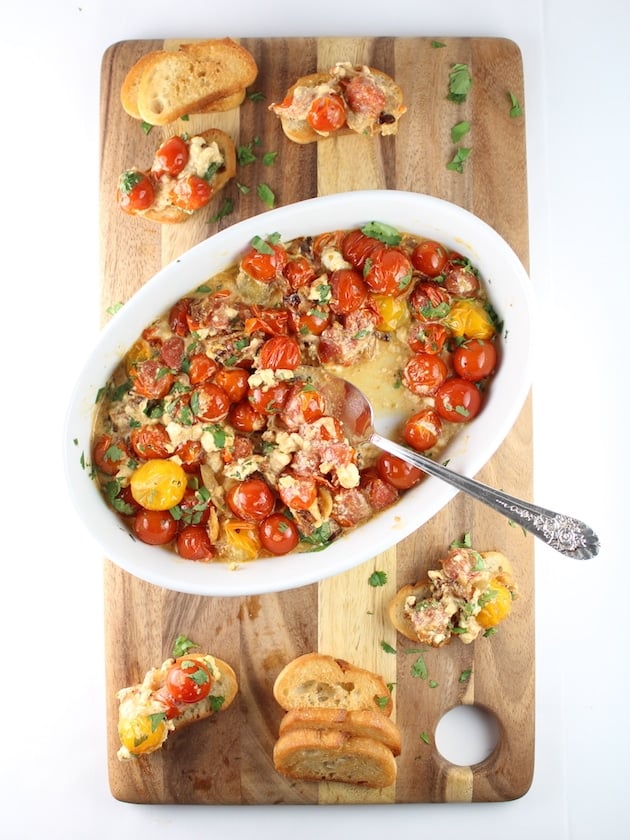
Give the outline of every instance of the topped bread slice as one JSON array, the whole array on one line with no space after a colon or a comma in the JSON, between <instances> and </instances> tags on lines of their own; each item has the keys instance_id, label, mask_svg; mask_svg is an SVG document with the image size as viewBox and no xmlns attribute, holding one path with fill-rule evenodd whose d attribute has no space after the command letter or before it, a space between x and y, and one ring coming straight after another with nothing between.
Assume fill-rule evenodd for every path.
<instances>
[{"instance_id":1,"label":"topped bread slice","mask_svg":"<svg viewBox=\"0 0 630 840\"><path fill-rule=\"evenodd\" d=\"M301 708L337 708L349 710L376 710L389 717L392 713L393 707L391 692L382 678L378 675L326 654L307 653L289 662L278 675L275 681L273 691L275 699L285 711Z\"/></svg>"}]
</instances>

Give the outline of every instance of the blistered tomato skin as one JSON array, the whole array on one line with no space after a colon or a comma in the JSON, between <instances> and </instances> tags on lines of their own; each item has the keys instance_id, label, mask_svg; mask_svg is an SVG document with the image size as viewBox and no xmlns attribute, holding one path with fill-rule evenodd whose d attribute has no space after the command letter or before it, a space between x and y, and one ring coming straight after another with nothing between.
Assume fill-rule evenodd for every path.
<instances>
[{"instance_id":1,"label":"blistered tomato skin","mask_svg":"<svg viewBox=\"0 0 630 840\"><path fill-rule=\"evenodd\" d=\"M454 435L481 412L501 356L499 322L475 267L440 243L397 231L387 224L371 222L361 229L328 231L284 242L279 233L263 232L244 245L240 260L181 298L142 331L103 390L92 446L93 472L106 500L140 541L163 547L187 561L245 563L257 558L319 549L393 504L427 476L405 462L349 439L335 408L312 374L312 366L324 365L343 376L357 370L361 385L380 409L379 399L391 402L386 408L404 412L397 432L399 441L437 461ZM163 148L160 169L176 171L182 146L174 140ZM353 100L359 109L374 107L369 89L357 86ZM316 117L324 119L333 112L326 105Z\"/></svg>"}]
</instances>

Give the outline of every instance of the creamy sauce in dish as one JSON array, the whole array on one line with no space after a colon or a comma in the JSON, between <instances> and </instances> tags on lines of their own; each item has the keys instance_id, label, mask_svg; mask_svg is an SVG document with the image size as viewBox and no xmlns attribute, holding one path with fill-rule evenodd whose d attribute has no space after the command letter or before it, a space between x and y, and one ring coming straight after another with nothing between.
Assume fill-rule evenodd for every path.
<instances>
[{"instance_id":1,"label":"creamy sauce in dish","mask_svg":"<svg viewBox=\"0 0 630 840\"><path fill-rule=\"evenodd\" d=\"M283 242L279 235L251 240L238 263L184 297L144 330L101 391L93 434L92 457L94 475L105 497L139 540L175 551L184 559L233 563L292 552L319 549L396 502L400 495L426 477L419 470L368 445L351 444L326 399L309 376L309 368L322 366L356 384L372 401L381 431L437 459L451 438L482 409L487 388L497 364L500 327L475 266L438 243L400 232L375 221L360 230L340 231Z\"/></svg>"}]
</instances>

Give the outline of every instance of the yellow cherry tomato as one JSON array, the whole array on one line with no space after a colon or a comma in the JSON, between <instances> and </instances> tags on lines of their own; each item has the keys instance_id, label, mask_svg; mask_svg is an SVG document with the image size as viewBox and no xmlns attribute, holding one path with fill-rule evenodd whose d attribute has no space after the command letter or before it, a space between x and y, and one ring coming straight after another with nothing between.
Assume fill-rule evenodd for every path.
<instances>
[{"instance_id":1,"label":"yellow cherry tomato","mask_svg":"<svg viewBox=\"0 0 630 840\"><path fill-rule=\"evenodd\" d=\"M187 486L186 474L181 465L171 460L157 459L150 459L133 472L130 479L131 494L136 502L146 509L158 511L167 510L179 504L183 497Z\"/></svg>"},{"instance_id":2,"label":"yellow cherry tomato","mask_svg":"<svg viewBox=\"0 0 630 840\"><path fill-rule=\"evenodd\" d=\"M257 524L241 520L232 519L227 521L224 526L224 531L225 539L228 545L231 559L238 561L252 560L258 556L261 546Z\"/></svg>"},{"instance_id":3,"label":"yellow cherry tomato","mask_svg":"<svg viewBox=\"0 0 630 840\"><path fill-rule=\"evenodd\" d=\"M461 300L455 302L446 316L442 319L442 323L450 329L456 336L479 339L489 339L494 335L495 329L490 316L480 301L476 300Z\"/></svg>"},{"instance_id":4,"label":"yellow cherry tomato","mask_svg":"<svg viewBox=\"0 0 630 840\"><path fill-rule=\"evenodd\" d=\"M404 300L398 297L392 297L389 295L372 295L372 302L376 307L381 319L376 327L384 332L393 332L409 320L409 308Z\"/></svg>"},{"instance_id":5,"label":"yellow cherry tomato","mask_svg":"<svg viewBox=\"0 0 630 840\"><path fill-rule=\"evenodd\" d=\"M512 597L509 589L495 578L490 581L489 587L483 599L484 605L479 613L475 616L477 622L485 629L495 626L510 614L512 607Z\"/></svg>"},{"instance_id":6,"label":"yellow cherry tomato","mask_svg":"<svg viewBox=\"0 0 630 840\"><path fill-rule=\"evenodd\" d=\"M153 751L160 747L167 736L168 732L165 721L165 715L159 713L154 715L144 715L134 718L126 718L119 720L118 731L121 744L133 755L142 755Z\"/></svg>"},{"instance_id":7,"label":"yellow cherry tomato","mask_svg":"<svg viewBox=\"0 0 630 840\"><path fill-rule=\"evenodd\" d=\"M145 339L140 338L133 345L128 352L125 358L125 365L128 374L138 364L151 358L152 354L149 343Z\"/></svg>"}]
</instances>

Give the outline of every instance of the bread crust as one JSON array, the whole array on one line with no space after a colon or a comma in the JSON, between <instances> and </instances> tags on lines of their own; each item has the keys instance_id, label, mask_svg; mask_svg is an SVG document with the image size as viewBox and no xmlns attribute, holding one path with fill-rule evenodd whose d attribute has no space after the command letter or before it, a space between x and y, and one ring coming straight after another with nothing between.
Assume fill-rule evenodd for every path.
<instances>
[{"instance_id":1,"label":"bread crust","mask_svg":"<svg viewBox=\"0 0 630 840\"><path fill-rule=\"evenodd\" d=\"M391 600L388 606L388 612L389 620L398 632L409 640L417 642L418 640L412 624L405 612L405 605L409 597L414 597L419 601L429 597L431 593L431 587L429 579L425 579L412 584L408 584L402 587Z\"/></svg>"},{"instance_id":2,"label":"bread crust","mask_svg":"<svg viewBox=\"0 0 630 840\"><path fill-rule=\"evenodd\" d=\"M286 777L311 781L334 781L372 788L383 788L392 785L396 781L397 771L395 759L390 749L379 741L338 731L329 730L295 729L281 736L274 745L273 760L276 770Z\"/></svg>"},{"instance_id":3,"label":"bread crust","mask_svg":"<svg viewBox=\"0 0 630 840\"><path fill-rule=\"evenodd\" d=\"M406 109L403 103L403 94L401 89L388 74L375 68L358 65L353 67L353 72L364 70L379 81L381 88L386 91L390 107L388 111L392 121L387 123L382 123L375 117L363 131L357 132L347 124L332 132L325 134L315 131L309 124L304 116L293 118L285 111L286 103L292 102L298 88L316 88L321 85L331 84L333 69L328 72L316 72L302 76L289 88L282 103L273 103L269 107L280 119L283 131L288 138L297 144L306 144L323 140L335 136L345 136L359 133L372 135L396 133L398 121ZM334 90L343 96L343 91L333 83ZM347 111L349 103L345 102Z\"/></svg>"},{"instance_id":4,"label":"bread crust","mask_svg":"<svg viewBox=\"0 0 630 840\"><path fill-rule=\"evenodd\" d=\"M401 738L400 731L394 722L385 715L380 712L369 710L349 710L333 708L298 708L287 711L280 722L279 731L279 737L295 730L305 729L312 730L328 730L342 732L354 737L370 738L379 741L389 748L394 756L400 755L401 749Z\"/></svg>"},{"instance_id":5,"label":"bread crust","mask_svg":"<svg viewBox=\"0 0 630 840\"><path fill-rule=\"evenodd\" d=\"M218 129L212 128L194 135L204 138L208 144L215 142L220 150L224 161L223 166L215 175L210 182L213 194L211 200L221 191L234 176L236 172L236 152L234 144L229 135ZM132 214L140 216L154 222L165 224L178 224L186 221L198 211L188 212L173 205L167 205L159 208L151 207L145 210L132 212Z\"/></svg>"},{"instance_id":6,"label":"bread crust","mask_svg":"<svg viewBox=\"0 0 630 840\"><path fill-rule=\"evenodd\" d=\"M378 675L332 656L313 652L305 654L289 662L281 671L274 682L273 693L278 704L287 711L296 708L321 707L344 708L350 710L377 710L389 717L392 713L393 707L391 692L382 678Z\"/></svg>"}]
</instances>

